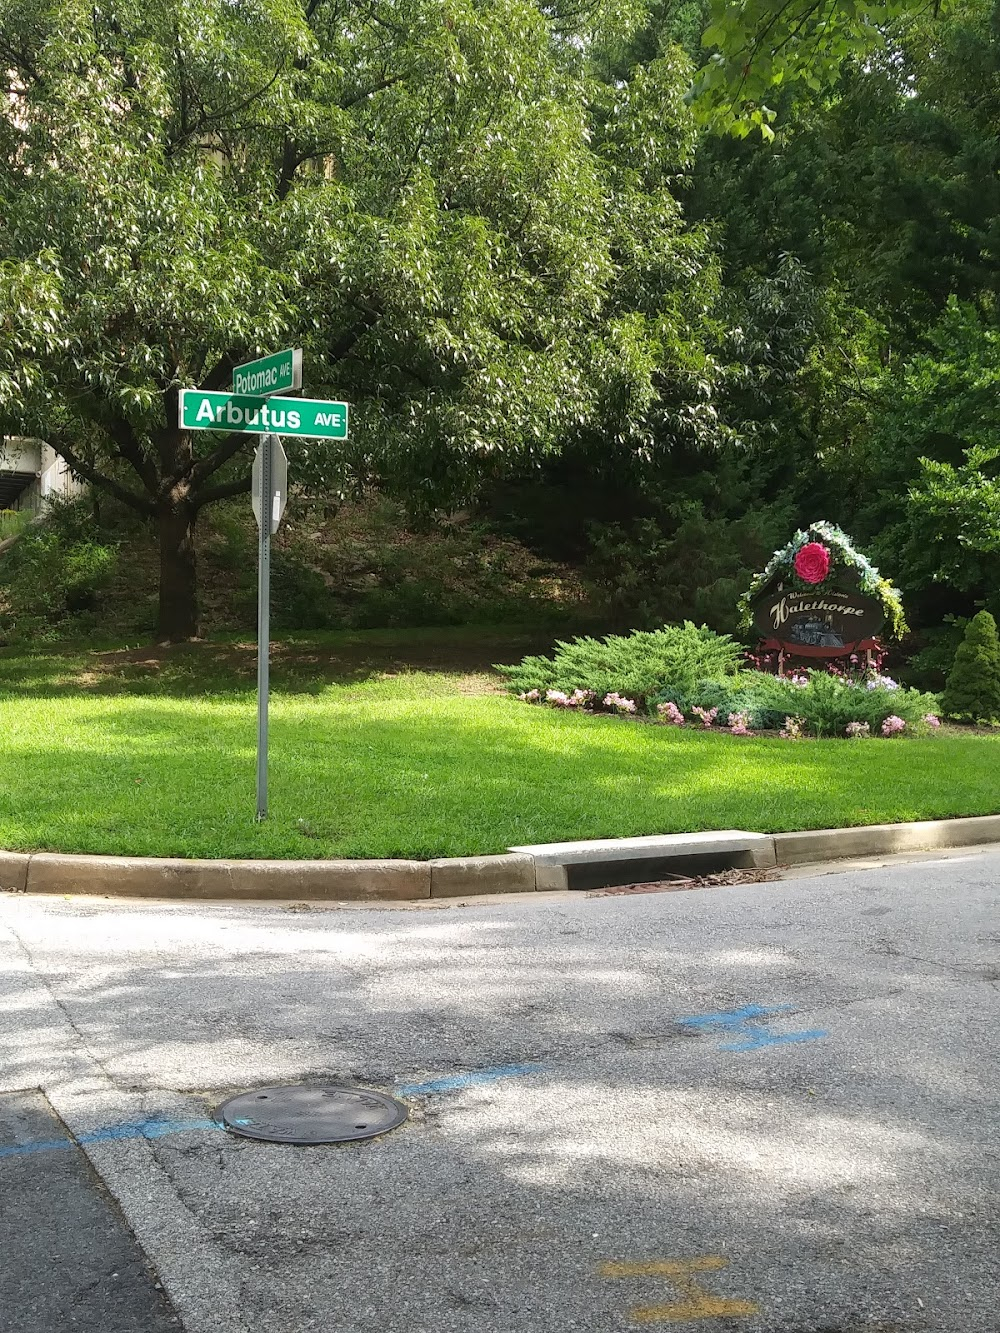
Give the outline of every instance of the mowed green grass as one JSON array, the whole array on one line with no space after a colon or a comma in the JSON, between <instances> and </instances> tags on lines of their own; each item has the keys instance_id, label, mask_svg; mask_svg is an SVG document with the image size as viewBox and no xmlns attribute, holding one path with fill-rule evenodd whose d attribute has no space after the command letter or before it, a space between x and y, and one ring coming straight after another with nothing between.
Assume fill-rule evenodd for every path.
<instances>
[{"instance_id":1,"label":"mowed green grass","mask_svg":"<svg viewBox=\"0 0 1000 1333\"><path fill-rule=\"evenodd\" d=\"M499 852L515 844L733 827L772 831L995 813L1000 809L1000 737L953 732L918 740L789 742L774 738L740 738L526 706L500 693L487 665L544 645L482 630L337 635L277 647L271 715L271 818L259 826L253 818L256 726L253 645L189 645L169 650L55 651L34 656L0 653L0 847L21 850L243 858L424 857Z\"/></svg>"}]
</instances>

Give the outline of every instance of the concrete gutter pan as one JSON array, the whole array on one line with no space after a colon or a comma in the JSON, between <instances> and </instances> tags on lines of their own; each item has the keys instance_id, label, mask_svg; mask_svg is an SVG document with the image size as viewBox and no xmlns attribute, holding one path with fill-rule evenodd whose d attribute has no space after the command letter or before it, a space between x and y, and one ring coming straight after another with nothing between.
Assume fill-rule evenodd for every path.
<instances>
[{"instance_id":1,"label":"concrete gutter pan","mask_svg":"<svg viewBox=\"0 0 1000 1333\"><path fill-rule=\"evenodd\" d=\"M498 894L597 888L632 883L653 882L670 873L708 873L727 868L787 867L873 856L984 845L1000 841L1000 814L980 817L796 832L771 835L734 830L516 847L504 855L430 860L222 861L0 852L0 892L103 895L156 899L364 902L399 902Z\"/></svg>"}]
</instances>

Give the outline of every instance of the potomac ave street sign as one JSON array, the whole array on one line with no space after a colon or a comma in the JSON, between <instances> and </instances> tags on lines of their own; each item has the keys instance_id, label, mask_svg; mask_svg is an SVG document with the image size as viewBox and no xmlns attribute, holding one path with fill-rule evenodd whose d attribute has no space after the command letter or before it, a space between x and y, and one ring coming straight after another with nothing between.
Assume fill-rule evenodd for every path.
<instances>
[{"instance_id":1,"label":"potomac ave street sign","mask_svg":"<svg viewBox=\"0 0 1000 1333\"><path fill-rule=\"evenodd\" d=\"M232 373L232 391L237 394L263 396L290 390L302 390L302 349L287 349L257 360L236 366Z\"/></svg>"},{"instance_id":2,"label":"potomac ave street sign","mask_svg":"<svg viewBox=\"0 0 1000 1333\"><path fill-rule=\"evenodd\" d=\"M346 439L348 434L348 404L343 402L294 398L266 397L187 389L179 393L179 424L182 429L281 435L313 438Z\"/></svg>"}]
</instances>

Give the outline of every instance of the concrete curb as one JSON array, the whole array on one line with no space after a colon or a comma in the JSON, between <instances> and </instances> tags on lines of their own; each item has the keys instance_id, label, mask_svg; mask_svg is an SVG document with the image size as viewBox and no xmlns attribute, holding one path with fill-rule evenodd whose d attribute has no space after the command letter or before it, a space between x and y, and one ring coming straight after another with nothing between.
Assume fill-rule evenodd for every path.
<instances>
[{"instance_id":1,"label":"concrete curb","mask_svg":"<svg viewBox=\"0 0 1000 1333\"><path fill-rule=\"evenodd\" d=\"M866 826L842 829L805 831L773 835L777 862L783 865L805 864L810 862L973 845L1000 841L1000 815L945 820Z\"/></svg>"},{"instance_id":2,"label":"concrete curb","mask_svg":"<svg viewBox=\"0 0 1000 1333\"><path fill-rule=\"evenodd\" d=\"M431 898L431 869L429 861L228 861L59 855L46 853L29 856L24 886L28 893L68 893L160 898L258 900L315 899L393 901Z\"/></svg>"},{"instance_id":3,"label":"concrete curb","mask_svg":"<svg viewBox=\"0 0 1000 1333\"><path fill-rule=\"evenodd\" d=\"M226 861L0 852L0 892L97 895L188 900L395 902L537 892L565 886L565 865L588 857L586 842L532 848L522 847L503 855L430 860ZM872 856L1000 843L1000 815L763 835L726 831L717 835L677 834L653 838L594 841L588 858L602 866L625 866L637 883L643 880L643 861L636 858L636 843L655 843L656 859L647 861L650 879L660 877L671 857L689 867L693 845L699 844L717 856L741 837L752 851L726 853L732 864L794 866ZM566 847L568 860L560 862L552 847Z\"/></svg>"}]
</instances>

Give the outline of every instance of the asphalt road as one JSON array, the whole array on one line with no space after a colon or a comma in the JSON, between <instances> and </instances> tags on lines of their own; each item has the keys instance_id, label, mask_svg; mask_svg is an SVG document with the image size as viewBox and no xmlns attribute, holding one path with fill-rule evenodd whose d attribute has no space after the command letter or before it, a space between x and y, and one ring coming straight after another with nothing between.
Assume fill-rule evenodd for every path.
<instances>
[{"instance_id":1,"label":"asphalt road","mask_svg":"<svg viewBox=\"0 0 1000 1333\"><path fill-rule=\"evenodd\" d=\"M1000 1271L998 1020L1000 1013L1000 854L980 855L729 889L376 910L124 903L0 896L0 1329L3 1333L183 1329L190 1333L473 1333L607 1333L648 1326L770 1333L996 1333ZM211 1126L211 1110L233 1092L262 1084L350 1078L404 1097L411 1120L385 1138L343 1147L299 1148L240 1140Z\"/></svg>"}]
</instances>

